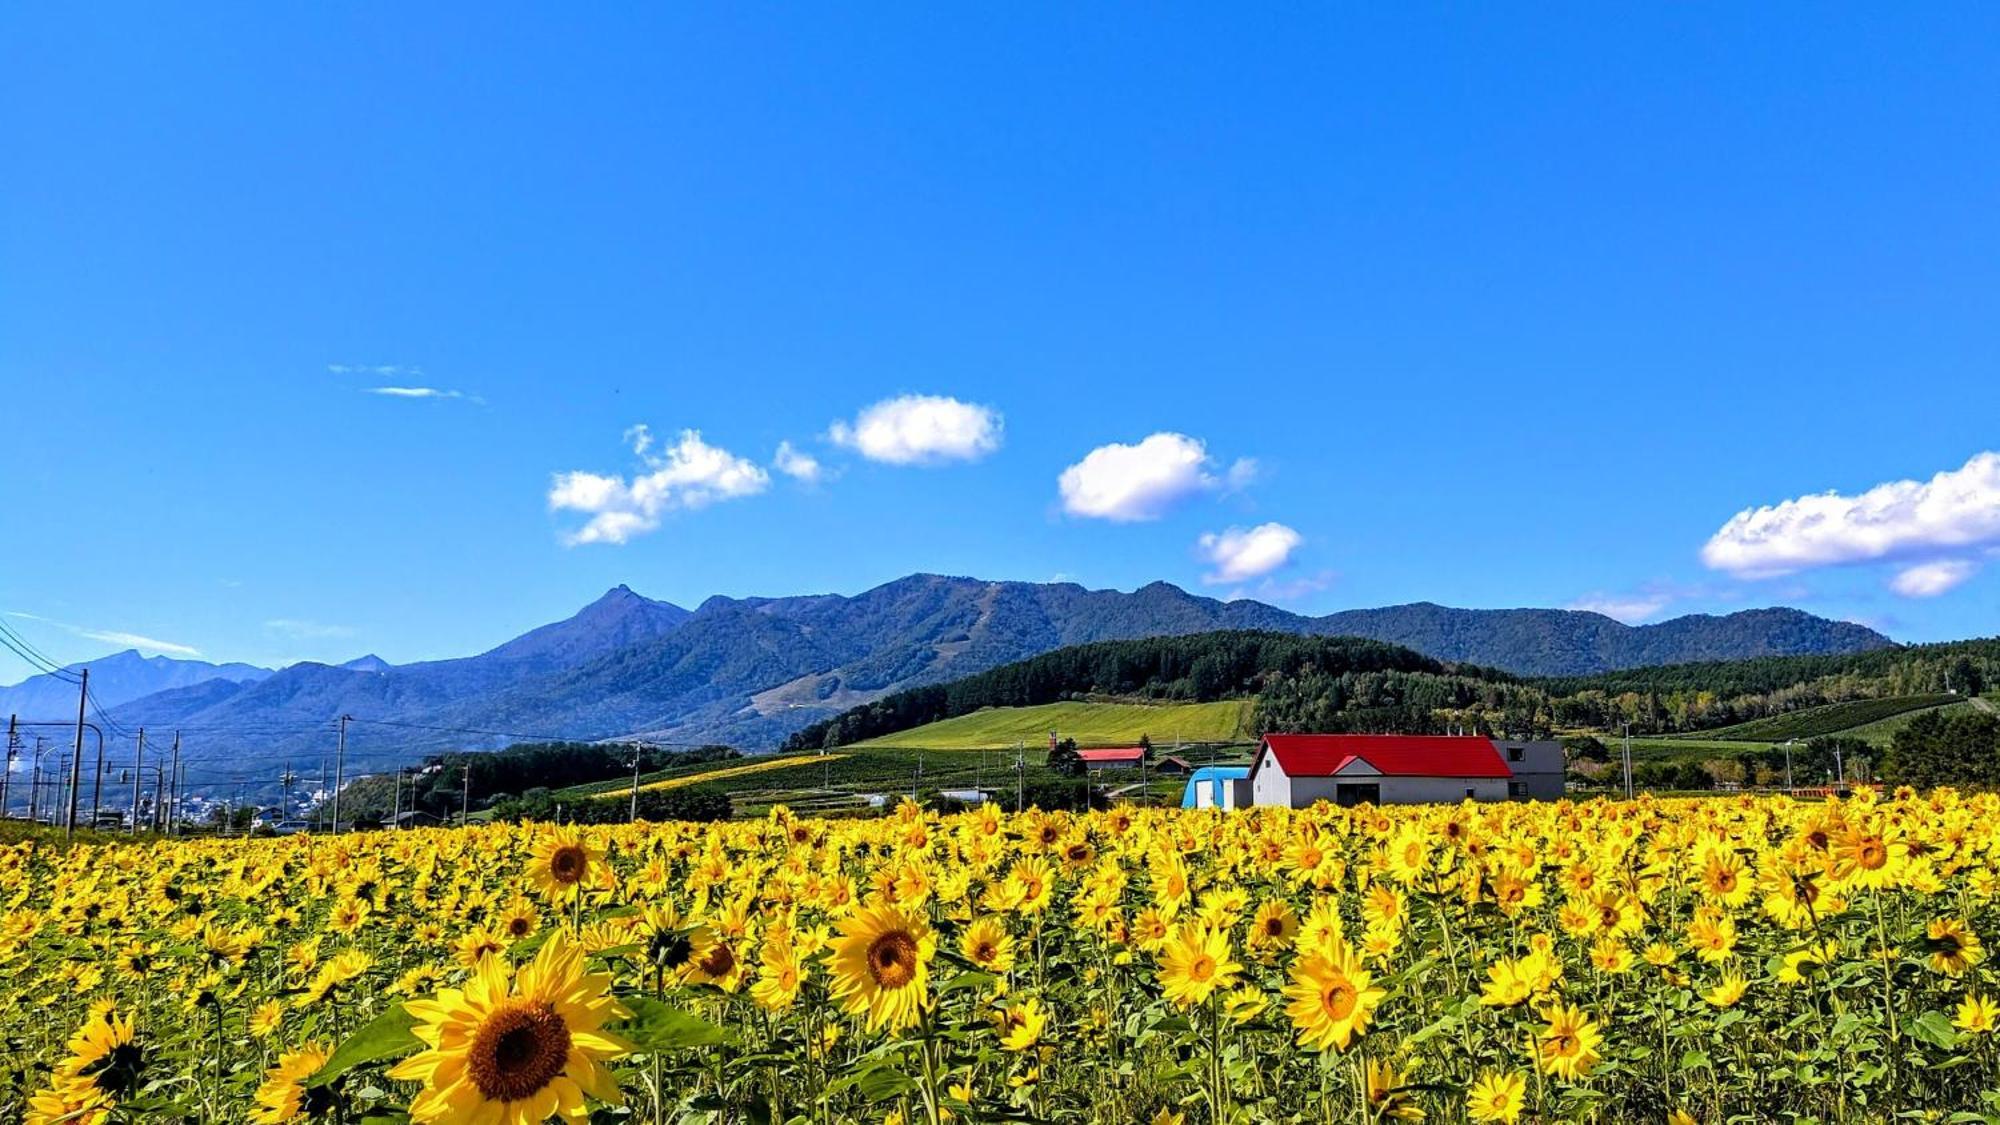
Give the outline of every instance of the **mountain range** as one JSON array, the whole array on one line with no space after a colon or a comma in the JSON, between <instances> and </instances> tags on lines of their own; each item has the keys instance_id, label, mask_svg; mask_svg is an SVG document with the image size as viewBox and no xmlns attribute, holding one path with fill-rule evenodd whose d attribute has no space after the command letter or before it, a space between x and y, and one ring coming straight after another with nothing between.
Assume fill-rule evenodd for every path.
<instances>
[{"instance_id":1,"label":"mountain range","mask_svg":"<svg viewBox=\"0 0 2000 1125\"><path fill-rule=\"evenodd\" d=\"M1309 618L1253 601L1217 601L1158 582L1128 593L1063 583L1039 584L915 574L850 597L710 598L692 611L618 586L568 619L537 628L478 656L393 666L371 657L342 666L303 663L272 673L222 675L106 705L119 728L183 729L194 757L312 761L330 749L334 716L352 715L348 746L362 768L450 746L485 747L538 738L602 739L629 736L684 743L719 741L750 749L767 748L806 723L899 688L948 680L1070 644L1232 628L1359 636L1401 644L1440 659L1481 664L1529 675L1569 675L1664 663L1869 650L1894 643L1870 629L1789 609L1689 616L1635 628L1592 612L1548 609L1465 610L1422 603Z\"/></svg>"},{"instance_id":2,"label":"mountain range","mask_svg":"<svg viewBox=\"0 0 2000 1125\"><path fill-rule=\"evenodd\" d=\"M0 687L0 721L11 715L37 719L74 718L79 702L79 691L73 677L86 667L90 672L90 693L100 707L111 708L152 694L218 680L236 683L252 682L273 675L272 670L241 663L219 664L160 655L147 657L132 649L64 667L65 675L47 674L33 676L15 685Z\"/></svg>"}]
</instances>

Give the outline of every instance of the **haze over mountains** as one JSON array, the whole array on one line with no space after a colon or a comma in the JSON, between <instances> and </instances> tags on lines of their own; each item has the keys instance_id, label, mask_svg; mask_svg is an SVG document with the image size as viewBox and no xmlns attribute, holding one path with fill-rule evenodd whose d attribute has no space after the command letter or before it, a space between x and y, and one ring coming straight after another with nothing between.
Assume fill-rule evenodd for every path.
<instances>
[{"instance_id":1,"label":"haze over mountains","mask_svg":"<svg viewBox=\"0 0 2000 1125\"><path fill-rule=\"evenodd\" d=\"M542 626L478 656L395 666L370 656L341 667L306 662L272 673L240 665L116 702L98 693L118 726L186 730L191 755L266 761L293 755L312 762L330 746L330 720L343 713L376 722L353 724L349 745L359 753L406 755L452 746L496 746L528 737L595 739L634 735L675 742L721 741L749 749L767 748L813 720L896 689L950 679L1074 643L1239 628L1367 637L1402 644L1441 659L1494 666L1525 674L1577 674L1650 664L1772 655L1861 651L1893 643L1870 629L1783 608L1687 617L1635 628L1592 612L1541 609L1461 610L1423 603L1310 618L1252 601L1217 602L1160 582L1129 592L915 574L851 597L711 598L692 611L617 587L566 620ZM26 695L22 713L74 714L74 690L57 682L47 699Z\"/></svg>"},{"instance_id":2,"label":"haze over mountains","mask_svg":"<svg viewBox=\"0 0 2000 1125\"><path fill-rule=\"evenodd\" d=\"M250 682L273 675L272 670L241 663L220 664L163 656L145 657L135 650L127 650L104 657L67 666L63 671L73 673L89 667L91 692L101 707L111 708L155 693L217 680L239 683ZM40 719L74 717L78 702L78 688L68 679L49 674L38 675L11 686L0 687L0 722L9 715Z\"/></svg>"}]
</instances>

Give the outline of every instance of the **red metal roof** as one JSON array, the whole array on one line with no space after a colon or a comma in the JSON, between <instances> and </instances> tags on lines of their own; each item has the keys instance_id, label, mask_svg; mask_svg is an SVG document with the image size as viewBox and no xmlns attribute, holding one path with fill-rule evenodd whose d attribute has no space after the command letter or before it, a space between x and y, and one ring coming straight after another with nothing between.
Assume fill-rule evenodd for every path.
<instances>
[{"instance_id":1,"label":"red metal roof","mask_svg":"<svg viewBox=\"0 0 2000 1125\"><path fill-rule=\"evenodd\" d=\"M1079 757L1086 763L1096 763L1137 761L1141 759L1144 751L1142 747L1132 747L1128 748L1112 748L1080 750Z\"/></svg>"},{"instance_id":2,"label":"red metal roof","mask_svg":"<svg viewBox=\"0 0 2000 1125\"><path fill-rule=\"evenodd\" d=\"M1453 778L1512 778L1512 771L1489 738L1464 736L1354 735L1338 734L1269 734L1263 740L1288 776L1331 776L1354 759L1361 759L1382 775Z\"/></svg>"}]
</instances>

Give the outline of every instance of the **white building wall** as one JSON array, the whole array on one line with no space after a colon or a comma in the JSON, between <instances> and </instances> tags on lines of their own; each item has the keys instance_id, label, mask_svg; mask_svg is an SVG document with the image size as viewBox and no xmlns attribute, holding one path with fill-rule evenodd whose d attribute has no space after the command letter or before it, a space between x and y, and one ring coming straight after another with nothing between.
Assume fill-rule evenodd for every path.
<instances>
[{"instance_id":1,"label":"white building wall","mask_svg":"<svg viewBox=\"0 0 2000 1125\"><path fill-rule=\"evenodd\" d=\"M1559 741L1504 741L1496 739L1494 744L1514 772L1514 779L1524 790L1520 795L1523 799L1556 800L1566 795L1566 758Z\"/></svg>"},{"instance_id":2,"label":"white building wall","mask_svg":"<svg viewBox=\"0 0 2000 1125\"><path fill-rule=\"evenodd\" d=\"M1252 803L1259 806L1302 807L1293 805L1292 781L1285 773L1274 755L1268 749L1260 751L1260 756L1254 769L1250 785Z\"/></svg>"}]
</instances>

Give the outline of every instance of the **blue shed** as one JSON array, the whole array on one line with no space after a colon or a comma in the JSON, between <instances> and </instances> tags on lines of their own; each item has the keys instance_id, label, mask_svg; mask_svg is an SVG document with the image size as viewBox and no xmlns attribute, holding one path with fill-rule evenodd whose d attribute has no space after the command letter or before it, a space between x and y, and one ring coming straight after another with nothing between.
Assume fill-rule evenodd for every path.
<instances>
[{"instance_id":1,"label":"blue shed","mask_svg":"<svg viewBox=\"0 0 2000 1125\"><path fill-rule=\"evenodd\" d=\"M1248 766L1203 766L1191 773L1184 790L1181 808L1235 808L1249 803L1244 794L1247 790Z\"/></svg>"}]
</instances>

